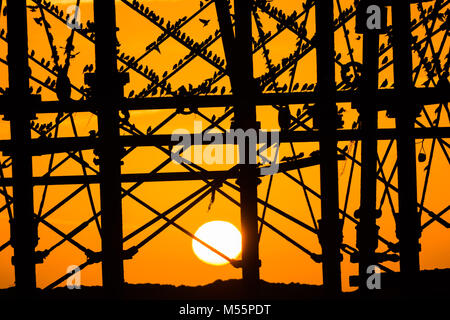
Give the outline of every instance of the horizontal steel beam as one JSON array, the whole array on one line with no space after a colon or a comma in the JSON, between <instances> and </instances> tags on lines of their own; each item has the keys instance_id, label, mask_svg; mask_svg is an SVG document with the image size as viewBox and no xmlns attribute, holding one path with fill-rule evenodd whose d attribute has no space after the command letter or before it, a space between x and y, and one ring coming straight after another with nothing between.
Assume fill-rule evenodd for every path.
<instances>
[{"instance_id":1,"label":"horizontal steel beam","mask_svg":"<svg viewBox=\"0 0 450 320\"><path fill-rule=\"evenodd\" d=\"M238 179L238 174L234 171L206 171L202 172L171 172L147 174L143 173L133 174L121 174L121 183L151 182L170 181L188 181L197 180L228 179ZM32 181L34 186L45 185L71 185L96 184L100 182L100 177L97 175L69 175L67 176L52 176L34 177ZM319 157L307 157L302 159L298 159L294 161L283 162L279 164L278 172L285 172L302 168L314 166L319 164ZM12 186L12 178L0 179L0 186ZM339 158L342 160L345 158L341 157Z\"/></svg>"},{"instance_id":2,"label":"horizontal steel beam","mask_svg":"<svg viewBox=\"0 0 450 320\"><path fill-rule=\"evenodd\" d=\"M32 140L29 147L35 156L56 153L61 153L93 149L95 148L98 142L96 138L90 137L79 137L75 138L69 137L64 138L40 138ZM175 146L180 142L172 140L172 135L168 134L162 134L160 135L138 136L121 136L118 142L125 147ZM280 132L280 143L293 142L318 142L319 131L294 131L289 133ZM435 127L433 128L415 128L411 134L417 139L446 138L450 138L450 127ZM360 130L350 130L346 129L337 131L337 141L356 141L361 140L362 134ZM377 129L377 140L387 140L396 139L396 134L395 129ZM234 135L230 133L208 133L208 135L215 137L213 144L227 144L227 136L230 141ZM198 144L200 142L206 145L211 142L202 142L202 134L191 134L189 135L179 135L187 140L190 140L192 145ZM9 154L14 147L14 143L9 140L0 140L0 150L5 154Z\"/></svg>"},{"instance_id":3,"label":"horizontal steel beam","mask_svg":"<svg viewBox=\"0 0 450 320\"><path fill-rule=\"evenodd\" d=\"M173 172L150 174L121 174L121 182L124 183L149 182L172 181L187 181L207 179L218 179L226 177L229 172L225 171L210 171L206 173L200 172ZM71 185L94 184L98 184L101 178L97 175L75 175L71 176L67 176L33 177L33 185L37 186L44 185ZM0 186L9 186L13 183L11 178L5 178L0 180ZM233 174L226 178L235 179L237 175Z\"/></svg>"},{"instance_id":4,"label":"horizontal steel beam","mask_svg":"<svg viewBox=\"0 0 450 320\"><path fill-rule=\"evenodd\" d=\"M157 110L187 108L191 107L200 108L223 107L235 105L236 101L233 95L212 95L208 96L189 96L167 97L135 98L121 100L117 101L117 105L121 107L125 107L129 110ZM317 92L297 92L295 93L269 93L259 94L254 96L254 103L259 106L295 104L315 103L317 99ZM92 112L94 110L94 102L87 100L82 100L78 101L65 102L53 101L43 101L30 106L31 111L38 113L81 112ZM450 90L438 88L414 88L409 96L415 101L420 104L427 105L450 101ZM382 89L377 91L375 98L375 102L379 105L381 110L391 105L398 97L397 91L393 89ZM358 91L336 91L336 101L339 103L349 102L358 103L360 99L360 95ZM7 96L2 96L0 101L7 102ZM3 108L0 113L3 113L7 110ZM9 105L6 103L1 103L1 105Z\"/></svg>"}]
</instances>

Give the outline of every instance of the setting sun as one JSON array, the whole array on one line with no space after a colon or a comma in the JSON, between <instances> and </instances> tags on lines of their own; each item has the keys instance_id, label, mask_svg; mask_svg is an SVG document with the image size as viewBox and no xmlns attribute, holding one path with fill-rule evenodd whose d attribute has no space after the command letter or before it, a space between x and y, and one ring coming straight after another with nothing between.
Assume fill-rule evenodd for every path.
<instances>
[{"instance_id":1,"label":"setting sun","mask_svg":"<svg viewBox=\"0 0 450 320\"><path fill-rule=\"evenodd\" d=\"M234 259L241 253L241 233L233 224L223 221L212 221L202 225L195 233L196 237L210 245L230 258ZM224 265L228 263L228 261L218 255L194 239L192 244L194 252L199 259L209 264L216 265Z\"/></svg>"}]
</instances>

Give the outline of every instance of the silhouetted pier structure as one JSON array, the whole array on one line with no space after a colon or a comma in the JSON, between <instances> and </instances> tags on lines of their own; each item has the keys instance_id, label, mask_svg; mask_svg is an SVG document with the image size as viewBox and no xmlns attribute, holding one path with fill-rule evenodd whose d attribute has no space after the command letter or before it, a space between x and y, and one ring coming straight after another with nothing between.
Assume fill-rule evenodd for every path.
<instances>
[{"instance_id":1,"label":"silhouetted pier structure","mask_svg":"<svg viewBox=\"0 0 450 320\"><path fill-rule=\"evenodd\" d=\"M240 199L231 199L240 206L243 243L242 261L230 261L242 270L243 281L251 291L257 290L260 264L258 222L274 231L323 266L323 284L332 295L341 291L341 254L350 254L353 262L359 263L359 284L364 290L367 266L381 265L386 261L399 261L401 273L409 276L420 271L419 256L421 230L434 221L450 227L443 217L448 208L439 213L429 210L417 198L415 139L433 139L433 147L438 142L448 159L450 128L436 125L415 127L416 119L425 105L440 105L442 113L447 112L450 95L448 80L448 64L431 66L440 79L436 84L418 88L413 82L412 52L417 39L413 41L411 29L438 19L436 14L449 8L448 1L435 0L433 9L426 12L415 23L411 23L410 9L411 1L362 0L346 14L334 12L332 0L307 0L296 17L289 18L274 10L274 4L261 0L234 0L234 15L227 0L205 1L204 6L215 5L225 54L225 65L211 59L200 46L196 46L175 32L180 26L165 30L167 37L172 37L192 50L193 54L206 60L231 80L232 94L202 94L198 91L183 93L171 92L171 96L124 98L124 86L128 80L127 73L118 70L118 62L126 65L128 72L141 72L136 63L128 61L117 54L115 0L94 0L94 35L87 36L80 30L74 30L95 43L95 72L86 74L86 84L93 89L92 97L82 100L41 101L40 96L30 93L29 52L27 30L26 0L8 0L7 5L7 27L9 86L7 93L0 97L1 112L11 125L11 139L0 141L0 150L12 159L12 177L1 177L5 205L1 210L9 210L11 217L11 241L0 246L0 251L11 245L14 249L15 280L17 289L28 293L36 287L36 263L42 263L51 250L39 252L34 251L38 240L37 224L42 223L86 253L87 259L81 269L93 263L102 263L103 286L111 292L119 292L124 282L123 259L129 259L153 237L172 225L190 236L194 236L175 220L213 191L229 197L220 187L226 185L240 192ZM170 160L172 142L169 135L137 133L121 115L133 110L178 109L185 106L204 108L233 106L232 111L224 111L224 119L208 119L213 128L234 113L234 127L245 129L259 129L256 106L266 105L276 107L302 103L315 104L317 112L304 121L290 115L291 126L281 133L281 143L319 142L320 154L298 160L293 165L282 161L279 172L288 175L307 192L314 194L301 180L290 175L289 171L315 165L320 166L320 183L321 216L316 229L277 208L258 197L259 165L243 164L229 171L208 171L195 164L183 165L190 171L177 173L159 173L157 169L150 173L121 174L121 164L125 148L133 149L142 146L154 146L165 152ZM296 32L303 43L316 50L317 80L314 91L277 90L276 78L291 68L269 70L267 79L255 80L252 59L255 46L265 46L252 38L252 17L255 7L277 21L281 29ZM156 220L167 221L164 226L138 245L125 249L122 228L122 198L131 195L134 187L126 191L121 185L126 182L172 181L202 180L206 185L164 213L157 212L140 199L134 197L156 215ZM86 185L99 183L101 210L68 235L45 221L46 215L37 215L33 203L33 185ZM365 8L375 4L382 8L389 6L392 11L392 25L379 30L371 30L363 24L358 26L363 40L363 57L359 78L355 69L354 81L345 90L336 83L334 32L359 15L359 24L366 21ZM86 112L94 112L98 120L98 132L88 137L31 139L31 122L38 114ZM34 176L32 170L32 156L67 152L72 158L76 152L96 149L99 167L97 175L63 176ZM361 197L360 208L355 216L340 207L338 161L345 158L361 166ZM313 253L266 221L258 213L258 203L264 205L317 235L322 249L322 253ZM377 184L380 180L386 187L385 195L392 191L398 192L399 212L395 213L398 241L394 243L382 238L378 231ZM387 32L392 34L394 85L392 89L381 88L378 82L380 60L379 35ZM385 159L378 159L377 144L381 140L397 141L398 189L391 184L392 177L385 177L382 168ZM93 252L72 239L82 229L101 218L102 252ZM336 104L349 102L360 112L360 124L351 129L339 128L340 114ZM293 22L313 8L316 30L307 30L315 36L310 40L301 34L302 26ZM342 219L348 219L356 224L357 242L354 247L343 243ZM338 148L339 141L360 141L362 150L360 163L346 150ZM385 130L376 126L379 111L387 111L395 120L395 128ZM143 9L137 1L122 0L125 4L158 26L159 20ZM34 0L32 4L58 18L53 8L46 1ZM390 252L382 254L376 252L380 240L389 246ZM63 275L47 286L48 290L55 287L71 275ZM190 201L189 206L170 219L166 216ZM421 225L420 215L424 211L432 218L425 225ZM155 81L152 88L164 88L166 81ZM132 134L125 136L120 134L121 127ZM265 90L271 83L275 83L273 92ZM6 191L5 186L12 186L12 196ZM443 24L442 31L448 33L448 25ZM306 125L313 117L314 127ZM236 184L229 183L229 179L238 179ZM423 36L431 42L431 33ZM420 61L421 65L435 61Z\"/></svg>"}]
</instances>

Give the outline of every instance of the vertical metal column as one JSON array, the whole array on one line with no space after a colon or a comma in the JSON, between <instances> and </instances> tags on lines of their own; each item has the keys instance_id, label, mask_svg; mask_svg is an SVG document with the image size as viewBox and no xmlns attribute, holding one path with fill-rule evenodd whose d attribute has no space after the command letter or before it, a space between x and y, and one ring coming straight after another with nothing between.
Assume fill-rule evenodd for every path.
<instances>
[{"instance_id":1,"label":"vertical metal column","mask_svg":"<svg viewBox=\"0 0 450 320\"><path fill-rule=\"evenodd\" d=\"M411 100L409 92L413 85L411 76L412 66L410 19L410 0L397 0L392 2L393 38L394 70L394 81L398 99L395 106L398 162L398 175L399 217L397 226L400 245L400 271L406 275L420 271L419 258L420 218L417 209L417 192L415 146L415 141L412 134L418 106Z\"/></svg>"},{"instance_id":2,"label":"vertical metal column","mask_svg":"<svg viewBox=\"0 0 450 320\"><path fill-rule=\"evenodd\" d=\"M124 281L122 252L123 250L121 186L120 180L121 170L120 146L119 141L120 132L119 127L119 115L117 103L123 96L123 87L120 81L117 70L115 4L114 0L94 0L95 42L96 71L95 76L95 97L98 110L99 142L100 174L101 178L100 187L101 208L102 266L103 286L109 292L113 293L119 291Z\"/></svg>"},{"instance_id":3,"label":"vertical metal column","mask_svg":"<svg viewBox=\"0 0 450 320\"><path fill-rule=\"evenodd\" d=\"M252 1L242 0L235 0L235 44L233 52L234 57L233 62L236 71L233 75L238 77L233 79L237 86L233 89L238 102L235 108L235 113L236 127L244 130L253 129L257 129L256 114L256 107L253 100L253 96L256 89L253 74L252 39L251 17ZM243 280L248 289L256 292L259 281L259 260L258 237L257 212L257 187L258 181L257 172L257 168L255 164L250 164L249 159L250 150L255 150L256 145L251 143L251 141L247 141L245 146L247 151L246 162L240 166L240 171L238 180L240 187L241 221L243 241L242 260L242 266Z\"/></svg>"},{"instance_id":4,"label":"vertical metal column","mask_svg":"<svg viewBox=\"0 0 450 320\"><path fill-rule=\"evenodd\" d=\"M233 75L236 71L233 64L233 50L234 46L235 38L229 7L229 2L226 0L216 0L215 4L220 31L226 62L226 67L230 78L231 86L234 89L236 86L235 82L235 78Z\"/></svg>"},{"instance_id":5,"label":"vertical metal column","mask_svg":"<svg viewBox=\"0 0 450 320\"><path fill-rule=\"evenodd\" d=\"M9 88L8 95L8 104L6 113L6 118L10 120L11 141L13 142L12 161L13 193L14 218L12 222L12 233L11 238L14 249L13 261L15 268L15 280L16 288L21 292L31 292L36 286L36 280L34 254L34 250L37 243L37 230L34 219L32 173L32 156L29 150L31 135L30 121L32 117L30 105L32 101L29 91L29 82L30 70L28 64L27 23L26 0L10 0L7 2L8 56Z\"/></svg>"},{"instance_id":6,"label":"vertical metal column","mask_svg":"<svg viewBox=\"0 0 450 320\"><path fill-rule=\"evenodd\" d=\"M321 205L322 215L319 224L320 232L319 237L322 248L323 264L323 281L325 289L332 294L341 292L340 260L341 262L340 246L342 242L342 233L341 222L339 217L337 150L336 128L337 112L335 94L336 94L334 52L333 4L333 0L321 0L316 2L316 34L317 44L316 48L317 64L317 104L319 116L320 169L321 199Z\"/></svg>"},{"instance_id":7,"label":"vertical metal column","mask_svg":"<svg viewBox=\"0 0 450 320\"><path fill-rule=\"evenodd\" d=\"M361 140L361 174L360 207L355 216L360 219L357 228L357 246L359 250L359 266L360 288L362 290L366 289L367 271L368 266L377 264L375 252L378 246L378 227L375 222L378 216L376 205L377 161L377 140L376 136L377 122L377 113L375 101L376 92L378 88L379 34L374 31L366 31L363 36L363 70L361 82L361 91L360 122L362 136Z\"/></svg>"}]
</instances>

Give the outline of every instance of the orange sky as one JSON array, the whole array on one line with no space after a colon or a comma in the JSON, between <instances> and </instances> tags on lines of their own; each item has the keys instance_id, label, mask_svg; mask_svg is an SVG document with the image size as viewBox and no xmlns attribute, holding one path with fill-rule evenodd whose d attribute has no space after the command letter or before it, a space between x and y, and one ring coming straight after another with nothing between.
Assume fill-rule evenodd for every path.
<instances>
[{"instance_id":1,"label":"orange sky","mask_svg":"<svg viewBox=\"0 0 450 320\"><path fill-rule=\"evenodd\" d=\"M125 281L132 283L153 283L197 285L209 283L217 279L240 278L241 271L230 266L210 266L197 259L191 250L191 238L170 226L167 230L144 246L132 260L125 261ZM261 275L264 280L274 282L297 282L313 284L321 284L321 266L277 235L264 228L259 253L262 261ZM138 56L145 51L145 47L160 35L160 31L149 22L118 1L117 6L118 36L122 51L130 55ZM217 193L215 201L208 213L209 196L177 222L192 232L204 223L213 220L226 220L240 228L239 208ZM270 199L270 203L312 226L311 219L302 189L280 173L274 177ZM202 186L203 182L146 183L133 193L161 212ZM422 269L450 267L450 248L445 244L450 242L450 233L442 226L435 223L424 231L422 240L421 265ZM54 251L37 270L38 286L44 287L63 274L69 265L79 265L85 261L84 254L67 242ZM449 167L440 147L436 147L425 206L437 213L448 205L448 182L450 178ZM67 233L92 215L87 192L85 190L49 217L48 221ZM160 48L161 54L154 51L141 62L161 75L190 52L173 40L168 40ZM199 0L142 1L159 15L172 22L195 11L199 6ZM154 148L139 148L126 157L122 173L149 172L166 157ZM266 214L267 221L281 230L313 252L320 253L320 247L316 236L268 210ZM93 45L77 34L75 38L75 51L79 53L73 61L70 72L72 83L79 87L83 84L82 70L85 65L94 63ZM191 83L195 85L212 76L215 70L201 59L197 58L171 80L172 88ZM124 236L155 216L128 197L123 200ZM196 18L183 29L197 42L201 42L219 28L213 5L198 17L212 19L207 28ZM44 30L33 21L40 12L30 13L29 26L30 50L34 49L36 58L51 57ZM278 63L295 49L296 38L285 30L269 47L273 62ZM144 133L148 126L154 127L172 112L169 111L132 111L131 122ZM315 82L315 55L313 50L299 64L295 82L302 84ZM13 268L9 262L13 251L10 247L0 253L0 289L14 285ZM79 186L50 186L44 208L44 212L75 190ZM85 246L95 251L100 250L100 239L94 223L74 238ZM379 221L382 236L395 242L393 218L386 200L383 210L383 216ZM193 120L202 120L199 116L179 116L157 133L170 133L178 127L193 130ZM265 129L278 128L277 115L270 107L258 107L258 119ZM79 135L87 135L89 130L96 129L96 118L89 114L78 114L74 117ZM101 284L101 268L98 263L82 270L82 285ZM40 240L37 250L45 250L61 238L42 224L39 229ZM63 47L70 30L53 18L49 18L57 47ZM342 160L339 164L341 209L343 205L351 163ZM348 210L351 215L359 206L359 168L356 166ZM320 191L318 166L302 170L303 179L314 191ZM53 175L82 174L81 166L71 159L55 171ZM144 78L130 72L131 82L125 87L126 97L131 90L138 92L148 84ZM350 264L348 255L344 255L343 268L343 287L348 290L348 276L356 274L358 265ZM342 29L336 35L336 52L342 53L341 63L350 62ZM302 1L275 0L271 3L289 13L295 10L300 11ZM0 245L9 239L8 215L5 211L0 213ZM361 41L354 32L354 24L349 22L350 38L354 47L355 60L361 61ZM355 231L353 223L346 220L344 228L344 242L355 247ZM48 166L49 156L34 157L36 175L44 175ZM83 24L92 19L92 3L82 3L81 10ZM350 128L357 115L351 106L342 104L346 109L345 128ZM125 243L127 249L161 226L161 221L136 238ZM254 57L256 77L264 73L264 60L260 52ZM315 143L295 144L295 150L306 154L319 148ZM426 163L418 163L418 194L420 199ZM70 122L66 121L60 127L58 136L74 136ZM44 81L48 74L31 62L32 75ZM316 219L320 219L320 201L309 193ZM0 63L0 86L7 87L7 68ZM0 133L3 140L9 137L8 122L0 121ZM265 176L259 188L259 197L264 200L269 179ZM383 111L380 115L380 127L392 127L394 121L386 119ZM35 187L35 209L39 208L43 187ZM314 15L312 11L307 24L309 38L313 37ZM221 41L217 41L210 49L223 58ZM395 147L386 165L385 174L389 174L394 162ZM57 96L43 88L42 94L43 100L55 100ZM276 24L264 18L266 31L276 32ZM386 78L392 83L392 71L389 67L380 77L380 82ZM221 115L223 108L204 110L204 115ZM281 156L291 156L290 146L282 145ZM97 211L99 207L97 184L92 189ZM40 116L38 122L54 121L55 115ZM162 171L184 171L177 165L171 164ZM0 41L0 57L6 58L6 44ZM93 152L85 151L82 155L92 164ZM63 9L77 1L57 1ZM449 126L449 118L443 112L441 125ZM379 150L382 157L388 142L381 142ZM239 195L228 187L223 188L238 200ZM219 170L230 166L204 166L208 169ZM428 154L432 141L425 141L424 147ZM217 84L229 88L229 80L223 80ZM1 16L0 23L2 29L6 27L5 17ZM430 106L428 111L433 120L435 106ZM303 106L290 106L293 114ZM66 154L57 154L54 162L64 158ZM289 80L287 76L281 76L280 85ZM351 2L342 0L342 7L347 8ZM229 121L224 121L223 128L229 128ZM379 199L383 187L379 182ZM385 264L397 270L396 264ZM341 149L349 143L339 143ZM80 95L74 94L71 98L78 99ZM423 115L419 121L427 123ZM4 175L11 176L8 168ZM382 37L381 43L386 42L386 37ZM380 252L386 248L380 244ZM395 174L393 184L397 186ZM298 178L297 172L290 173ZM35 91L38 86L32 82ZM424 214L423 221L429 220Z\"/></svg>"}]
</instances>

